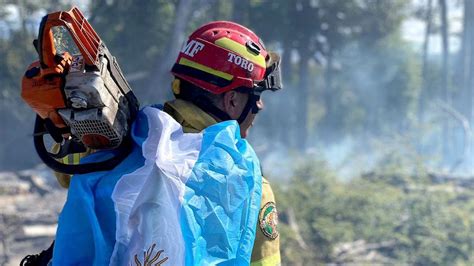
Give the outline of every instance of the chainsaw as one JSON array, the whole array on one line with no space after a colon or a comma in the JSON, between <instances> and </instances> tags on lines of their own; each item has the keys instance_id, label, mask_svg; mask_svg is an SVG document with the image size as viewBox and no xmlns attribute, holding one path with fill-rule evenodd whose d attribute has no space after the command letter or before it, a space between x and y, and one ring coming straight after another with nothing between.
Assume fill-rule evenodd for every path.
<instances>
[{"instance_id":1,"label":"chainsaw","mask_svg":"<svg viewBox=\"0 0 474 266\"><path fill-rule=\"evenodd\" d=\"M120 68L115 57L113 57L103 42L78 8L75 7L68 11L61 11L48 14L41 20L38 37L33 43L39 55L39 60L32 63L27 69L22 79L21 97L37 113L34 130L34 142L36 151L43 162L55 171L68 174L81 174L98 171L111 170L117 165L129 154L131 147L130 127L139 109L139 104ZM114 150L115 156L104 161L74 165L61 163L57 160L69 154L84 152L88 149L97 150ZM77 53L60 52L57 48L61 41L56 39L52 32L58 28L66 29L77 49ZM47 150L43 136L48 135L61 146L58 153L52 153Z\"/></svg>"}]
</instances>

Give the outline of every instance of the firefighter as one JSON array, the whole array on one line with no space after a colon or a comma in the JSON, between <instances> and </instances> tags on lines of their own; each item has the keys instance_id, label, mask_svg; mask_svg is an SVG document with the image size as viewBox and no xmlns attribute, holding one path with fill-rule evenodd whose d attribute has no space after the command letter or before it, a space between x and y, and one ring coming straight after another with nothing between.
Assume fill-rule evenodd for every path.
<instances>
[{"instance_id":1,"label":"firefighter","mask_svg":"<svg viewBox=\"0 0 474 266\"><path fill-rule=\"evenodd\" d=\"M211 125L228 120L236 120L240 127L240 135L245 138L253 124L257 113L263 109L261 93L266 90L274 91L281 88L279 63L280 57L275 53L267 51L261 39L247 28L233 22L217 21L204 25L191 34L181 50L171 72L174 76L171 88L176 99L166 102L162 108L182 126L185 133L193 133L200 132ZM262 186L262 196L256 231L256 237L251 258L251 265L280 265L279 234L277 227L278 217L274 196L269 182L263 177ZM79 154L72 154L62 159L64 163L79 163L79 159L91 152ZM64 187L68 187L72 176L56 173L59 183ZM52 247L48 250L47 258L51 256L50 251Z\"/></svg>"},{"instance_id":2,"label":"firefighter","mask_svg":"<svg viewBox=\"0 0 474 266\"><path fill-rule=\"evenodd\" d=\"M199 132L210 125L227 120L237 120L240 126L241 137L246 137L253 124L256 115L264 107L260 94L264 90L276 90L280 88L279 79L279 69L275 69L279 63L279 58L276 53L268 52L260 38L247 28L236 23L224 21L218 21L209 23L199 28L191 34L181 50L174 66L171 71L175 78L172 84L172 90L176 99L165 103L164 110L183 126L185 132ZM277 226L278 218L274 195L269 182L264 178L262 183L262 200L257 225L257 231L251 260L253 265L280 265L279 235Z\"/></svg>"}]
</instances>

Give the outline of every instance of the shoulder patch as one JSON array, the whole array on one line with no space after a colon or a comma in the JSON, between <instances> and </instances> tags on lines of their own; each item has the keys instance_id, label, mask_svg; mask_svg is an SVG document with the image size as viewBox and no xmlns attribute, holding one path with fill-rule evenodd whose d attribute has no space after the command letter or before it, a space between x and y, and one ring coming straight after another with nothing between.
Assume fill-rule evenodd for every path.
<instances>
[{"instance_id":1,"label":"shoulder patch","mask_svg":"<svg viewBox=\"0 0 474 266\"><path fill-rule=\"evenodd\" d=\"M279 233L277 229L278 219L278 215L275 203L273 202L267 202L260 211L259 216L259 226L261 230L264 235L272 240L276 239L279 235Z\"/></svg>"}]
</instances>

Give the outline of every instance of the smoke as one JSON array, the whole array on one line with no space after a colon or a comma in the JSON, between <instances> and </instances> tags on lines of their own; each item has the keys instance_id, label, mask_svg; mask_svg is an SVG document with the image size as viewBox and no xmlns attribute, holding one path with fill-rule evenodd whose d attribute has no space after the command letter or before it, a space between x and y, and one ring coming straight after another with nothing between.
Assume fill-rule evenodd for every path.
<instances>
[{"instance_id":1,"label":"smoke","mask_svg":"<svg viewBox=\"0 0 474 266\"><path fill-rule=\"evenodd\" d=\"M275 136L269 140L269 131L278 130L257 126L251 138L251 143L258 143L257 150L263 161L264 170L275 179L284 180L292 175L292 171L300 160L325 160L341 179L347 180L390 164L403 168L408 173L416 173L421 169L426 172L441 172L452 175L470 177L474 177L474 152L472 148L473 135L468 116L464 117L461 111L466 109L465 102L455 98L451 106L440 100L443 96L440 79L440 55L431 55L429 62L430 70L425 90L422 94L421 55L410 42L391 37L385 41L369 47L360 45L364 41L348 44L336 58L340 68L334 70L331 91L334 108L308 117L321 117L316 121L311 121L308 128L309 135L306 148L302 151L291 145L294 139L286 141ZM267 108L277 110L286 110L286 115L279 119L295 120L292 111L287 109L288 99L295 98L299 88L290 85L284 88L288 91L283 102L273 99L281 96L276 94L269 96ZM312 92L319 101L310 103L324 109L323 88L317 88ZM314 71L308 79L321 87L326 84L318 82L323 74ZM299 124L296 130L304 130L304 124ZM447 124L449 135L443 133ZM265 115L265 123L272 119ZM319 108L309 108L310 112ZM281 129L289 132L294 129Z\"/></svg>"}]
</instances>

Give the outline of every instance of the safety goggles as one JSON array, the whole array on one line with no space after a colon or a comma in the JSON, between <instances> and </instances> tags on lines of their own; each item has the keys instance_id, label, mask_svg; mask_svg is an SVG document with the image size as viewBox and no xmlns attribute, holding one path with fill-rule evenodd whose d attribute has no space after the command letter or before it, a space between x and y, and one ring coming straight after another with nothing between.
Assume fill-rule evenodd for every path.
<instances>
[{"instance_id":1,"label":"safety goggles","mask_svg":"<svg viewBox=\"0 0 474 266\"><path fill-rule=\"evenodd\" d=\"M281 78L280 57L277 53L273 52L269 52L270 58L270 63L265 72L264 79L256 84L253 89L256 93L260 93L266 90L276 91L282 89L283 86L281 82Z\"/></svg>"},{"instance_id":2,"label":"safety goggles","mask_svg":"<svg viewBox=\"0 0 474 266\"><path fill-rule=\"evenodd\" d=\"M260 110L258 106L258 101L260 101L261 95L262 92L267 90L276 91L280 90L283 86L281 82L280 56L276 53L272 52L269 52L270 58L269 66L266 69L265 75L263 80L254 85L254 87L250 90L244 87L237 88L236 91L249 94L249 98L245 108L240 118L238 119L239 123L246 117L247 113L251 110L253 114L257 114Z\"/></svg>"}]
</instances>

